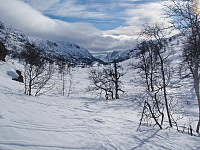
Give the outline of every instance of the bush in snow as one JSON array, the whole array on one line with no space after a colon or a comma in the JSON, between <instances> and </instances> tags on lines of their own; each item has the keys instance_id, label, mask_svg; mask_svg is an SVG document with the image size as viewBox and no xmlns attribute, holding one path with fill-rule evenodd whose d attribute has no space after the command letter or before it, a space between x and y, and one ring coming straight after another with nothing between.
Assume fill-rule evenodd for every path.
<instances>
[{"instance_id":1,"label":"bush in snow","mask_svg":"<svg viewBox=\"0 0 200 150\"><path fill-rule=\"evenodd\" d=\"M25 48L21 53L22 58L25 59L24 66L25 70L24 75L25 93L25 94L30 95L32 95L32 91L33 89L35 93L33 94L36 96L41 94L44 93L44 90L48 90L53 87L51 86L53 85L49 85L48 82L52 76L54 72L53 62L43 56L43 51L35 46L34 44L27 44Z\"/></svg>"},{"instance_id":2,"label":"bush in snow","mask_svg":"<svg viewBox=\"0 0 200 150\"><path fill-rule=\"evenodd\" d=\"M121 85L122 83L120 79L124 74L119 72L119 69L122 69L122 67L118 65L116 61L114 61L113 64L108 67L104 68L101 70L92 69L89 73L89 78L91 82L91 86L88 87L87 91L98 91L100 95L104 94L106 99L119 99L119 92L125 92L121 89Z\"/></svg>"}]
</instances>

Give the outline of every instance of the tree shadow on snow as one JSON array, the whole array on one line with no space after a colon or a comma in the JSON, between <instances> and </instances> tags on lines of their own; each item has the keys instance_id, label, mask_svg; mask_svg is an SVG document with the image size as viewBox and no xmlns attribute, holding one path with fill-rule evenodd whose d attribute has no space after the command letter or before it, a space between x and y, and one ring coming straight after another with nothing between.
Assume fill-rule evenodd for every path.
<instances>
[{"instance_id":1,"label":"tree shadow on snow","mask_svg":"<svg viewBox=\"0 0 200 150\"><path fill-rule=\"evenodd\" d=\"M142 133L144 137L145 133L147 136L148 137L144 139L140 139L138 136L134 136L132 137L139 141L139 144L131 149L131 150L135 150L139 148L140 149L146 144L150 142L149 140L155 138L155 137L160 130L160 129L155 130L151 129L153 130L146 130L148 131L144 130L140 132L144 132ZM164 146L163 148L165 148Z\"/></svg>"},{"instance_id":2,"label":"tree shadow on snow","mask_svg":"<svg viewBox=\"0 0 200 150\"><path fill-rule=\"evenodd\" d=\"M18 74L15 72L11 71L7 71L7 75L11 77L13 78L11 79L17 79L18 78Z\"/></svg>"}]
</instances>

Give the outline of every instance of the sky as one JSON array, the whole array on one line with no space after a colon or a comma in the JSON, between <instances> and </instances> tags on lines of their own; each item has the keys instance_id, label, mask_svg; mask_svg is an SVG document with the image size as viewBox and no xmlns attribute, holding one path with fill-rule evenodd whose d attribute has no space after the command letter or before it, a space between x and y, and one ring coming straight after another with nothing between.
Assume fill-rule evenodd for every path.
<instances>
[{"instance_id":1,"label":"sky","mask_svg":"<svg viewBox=\"0 0 200 150\"><path fill-rule=\"evenodd\" d=\"M91 52L101 52L117 50L125 50L134 48L137 38L143 24L147 23L152 24L158 22L166 23L166 20L161 18L162 11L162 7L159 2L161 0L0 0L0 20L7 26L11 26L20 30L27 34L34 36L38 36L49 40L64 41L75 43L87 49Z\"/></svg>"}]
</instances>

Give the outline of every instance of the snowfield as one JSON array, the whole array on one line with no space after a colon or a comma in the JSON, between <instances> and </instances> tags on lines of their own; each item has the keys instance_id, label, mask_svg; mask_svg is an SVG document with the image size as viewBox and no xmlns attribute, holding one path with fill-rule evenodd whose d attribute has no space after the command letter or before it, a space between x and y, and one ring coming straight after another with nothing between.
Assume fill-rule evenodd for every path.
<instances>
[{"instance_id":1,"label":"snowfield","mask_svg":"<svg viewBox=\"0 0 200 150\"><path fill-rule=\"evenodd\" d=\"M141 88L137 82L129 82L135 80L136 76L133 75L134 71L127 72L123 79L125 84L123 86L126 92L120 100L105 100L86 92L85 88L90 84L87 78L88 68L73 68L74 80L74 93L68 97L59 95L57 91L52 91L39 97L36 97L24 95L23 91L24 85L11 79L15 74L15 69L23 70L23 66L15 60L9 59L7 62L0 62L0 146L0 150L63 150L67 149L104 150L160 150L164 149L171 150L196 150L200 149L200 139L199 135L191 136L177 132L175 128L171 128L167 127L167 122L165 129L161 130L156 127L148 127L142 126L138 128L140 118L138 115L141 110L138 104L131 95L139 93ZM185 101L189 101L190 105L185 107L185 116L189 116L193 117L195 126L198 115L197 105L192 92L188 93L192 89L190 88L182 93L188 96L180 95L181 91L177 88L170 90L183 99L182 104L185 105ZM127 61L122 63L127 70L129 61Z\"/></svg>"}]
</instances>

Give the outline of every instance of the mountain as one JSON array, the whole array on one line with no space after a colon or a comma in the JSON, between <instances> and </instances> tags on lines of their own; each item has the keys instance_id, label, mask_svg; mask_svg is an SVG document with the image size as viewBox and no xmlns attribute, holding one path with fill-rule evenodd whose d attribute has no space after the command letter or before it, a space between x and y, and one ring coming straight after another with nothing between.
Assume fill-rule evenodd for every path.
<instances>
[{"instance_id":1,"label":"mountain","mask_svg":"<svg viewBox=\"0 0 200 150\"><path fill-rule=\"evenodd\" d=\"M90 64L95 61L98 61L98 59L94 58L90 52L86 49L79 46L75 44L63 41L52 41L43 39L36 37L31 37L25 34L21 31L17 29L11 28L12 29L4 28L0 28L0 41L1 41L6 44L5 45L9 52L13 57L17 57L24 48L26 44L31 43L33 43L38 47L44 50L45 54L45 56L53 60L57 60L60 58L64 58L67 62L77 64Z\"/></svg>"},{"instance_id":2,"label":"mountain","mask_svg":"<svg viewBox=\"0 0 200 150\"><path fill-rule=\"evenodd\" d=\"M55 42L55 41L46 40L37 38L29 37L29 41L36 44L36 46L40 47L45 50L46 56L52 59L56 59L63 58L68 62L76 64L90 64L94 61L96 60L90 52L86 49L79 46L75 44L63 41L60 42L60 41Z\"/></svg>"},{"instance_id":3,"label":"mountain","mask_svg":"<svg viewBox=\"0 0 200 150\"><path fill-rule=\"evenodd\" d=\"M29 36L25 34L21 31L17 29L13 28L6 28L0 21L0 41L4 43L6 47L9 51L9 54L13 57L19 57L20 52L23 50L26 44L31 43L35 44L38 47L44 50L45 54L45 56L55 61L57 61L61 59L65 59L66 62L76 64L91 64L95 62L98 62L102 64L106 64L115 60L119 62L132 58L134 55L134 50L117 51L95 54L94 53L95 57L86 49L79 46L75 44L64 41L52 41L36 37Z\"/></svg>"},{"instance_id":4,"label":"mountain","mask_svg":"<svg viewBox=\"0 0 200 150\"><path fill-rule=\"evenodd\" d=\"M135 54L134 50L117 51L101 53L92 54L86 49L79 46L75 44L64 41L52 41L36 37L29 36L25 34L21 31L17 29L11 28L7 28L3 26L0 25L0 41L1 41L6 44L5 45L8 50L9 50L9 54L13 57L19 57L20 53L24 48L26 44L31 43L35 44L38 47L44 50L45 54L45 56L55 61L62 59L69 63L78 64L91 64L95 62L101 63L102 64L106 64L114 61L115 59L118 63L119 62L132 58Z\"/></svg>"},{"instance_id":5,"label":"mountain","mask_svg":"<svg viewBox=\"0 0 200 150\"><path fill-rule=\"evenodd\" d=\"M135 56L135 51L133 50L126 50L122 51L116 51L104 53L102 54L101 52L98 56L96 53L96 58L100 59L105 62L107 63L112 62L115 60L115 61L120 62L127 60L131 58L133 58L134 54Z\"/></svg>"},{"instance_id":6,"label":"mountain","mask_svg":"<svg viewBox=\"0 0 200 150\"><path fill-rule=\"evenodd\" d=\"M105 62L106 63L110 63L114 61L115 60L117 62L121 62L132 58L140 51L137 48L137 44L136 46L132 48L134 49L129 50L115 51L111 52L97 53L92 54L97 58ZM172 36L168 38L165 38L164 41L170 43L172 44L170 45L178 44L179 46L180 41L184 39L184 35L182 34L177 34Z\"/></svg>"}]
</instances>

